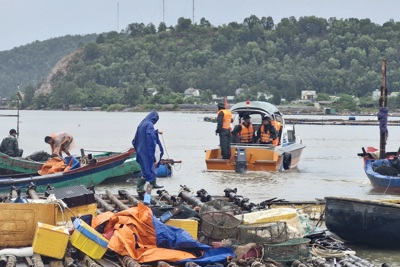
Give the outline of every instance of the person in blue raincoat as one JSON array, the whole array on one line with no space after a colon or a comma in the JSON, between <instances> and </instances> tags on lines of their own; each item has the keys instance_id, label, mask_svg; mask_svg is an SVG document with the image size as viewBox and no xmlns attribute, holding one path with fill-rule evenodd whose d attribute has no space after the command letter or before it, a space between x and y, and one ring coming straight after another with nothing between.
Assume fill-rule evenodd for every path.
<instances>
[{"instance_id":1,"label":"person in blue raincoat","mask_svg":"<svg viewBox=\"0 0 400 267\"><path fill-rule=\"evenodd\" d=\"M134 139L132 140L132 144L136 151L136 161L140 164L142 173L142 177L138 179L137 186L137 192L142 193L145 191L144 186L146 182L149 182L153 188L160 188L164 187L156 184L156 167L158 166L159 162L163 155L163 148L159 139L158 135L163 133L157 129L154 129L154 125L156 124L159 119L158 111L153 110L142 120L138 126ZM156 157L156 149L158 145L160 152L158 163Z\"/></svg>"}]
</instances>

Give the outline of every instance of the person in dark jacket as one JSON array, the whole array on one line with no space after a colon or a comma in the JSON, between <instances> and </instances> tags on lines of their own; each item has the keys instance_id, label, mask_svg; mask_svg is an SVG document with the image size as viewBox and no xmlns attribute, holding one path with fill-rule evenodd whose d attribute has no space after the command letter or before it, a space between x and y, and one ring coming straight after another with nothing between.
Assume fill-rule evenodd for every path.
<instances>
[{"instance_id":1,"label":"person in dark jacket","mask_svg":"<svg viewBox=\"0 0 400 267\"><path fill-rule=\"evenodd\" d=\"M256 138L259 142L261 144L272 144L274 139L277 137L277 133L275 128L271 123L271 118L268 116L264 116L262 119L262 124L258 129Z\"/></svg>"},{"instance_id":2,"label":"person in dark jacket","mask_svg":"<svg viewBox=\"0 0 400 267\"><path fill-rule=\"evenodd\" d=\"M219 135L221 152L221 157L224 159L230 159L231 155L231 149L230 145L231 137L231 130L230 125L232 121L232 114L230 110L226 108L225 107L224 103L220 103L216 106L218 107L217 118L217 127L215 133Z\"/></svg>"},{"instance_id":3,"label":"person in dark jacket","mask_svg":"<svg viewBox=\"0 0 400 267\"><path fill-rule=\"evenodd\" d=\"M136 153L136 161L140 164L143 177L138 179L137 188L137 192L141 193L145 191L144 186L146 182L149 182L153 188L161 188L164 187L156 184L156 166L160 163L156 161L156 148L158 145L160 152L159 160L163 155L163 148L159 139L158 134L162 134L162 131L156 130L155 131L154 126L160 118L157 111L153 110L142 120L138 126L134 139L132 140L132 144L135 149Z\"/></svg>"},{"instance_id":4,"label":"person in dark jacket","mask_svg":"<svg viewBox=\"0 0 400 267\"><path fill-rule=\"evenodd\" d=\"M0 147L0 152L1 152L8 155L8 156L15 157L22 157L23 151L23 150L19 148L19 146L17 136L18 134L16 130L15 129L11 129L9 132L9 135L2 140Z\"/></svg>"}]
</instances>

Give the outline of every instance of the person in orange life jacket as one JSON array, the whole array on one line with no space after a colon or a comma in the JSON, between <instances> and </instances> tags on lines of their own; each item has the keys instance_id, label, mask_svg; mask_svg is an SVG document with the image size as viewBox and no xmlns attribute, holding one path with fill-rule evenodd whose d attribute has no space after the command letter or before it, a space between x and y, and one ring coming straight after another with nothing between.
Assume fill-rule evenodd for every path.
<instances>
[{"instance_id":1,"label":"person in orange life jacket","mask_svg":"<svg viewBox=\"0 0 400 267\"><path fill-rule=\"evenodd\" d=\"M243 122L240 124L235 126L234 130L230 133L233 135L234 135L238 134L241 143L253 143L255 134L253 125L252 124L250 121L251 117L247 114L246 113L243 117Z\"/></svg>"},{"instance_id":2,"label":"person in orange life jacket","mask_svg":"<svg viewBox=\"0 0 400 267\"><path fill-rule=\"evenodd\" d=\"M275 139L277 137L277 133L275 128L271 123L271 118L267 116L264 116L262 120L262 124L259 128L257 132L257 136L256 138L259 142L261 144L272 144L274 138Z\"/></svg>"},{"instance_id":3,"label":"person in orange life jacket","mask_svg":"<svg viewBox=\"0 0 400 267\"><path fill-rule=\"evenodd\" d=\"M230 159L231 155L230 138L231 140L230 125L231 121L232 123L232 114L230 110L226 108L225 107L224 103L218 103L217 108L218 106L217 121L217 127L215 131L216 135L218 134L219 135L221 151L221 155L223 159Z\"/></svg>"},{"instance_id":4,"label":"person in orange life jacket","mask_svg":"<svg viewBox=\"0 0 400 267\"><path fill-rule=\"evenodd\" d=\"M277 136L273 141L273 143L275 146L279 145L279 141L280 141L279 139L281 131L281 123L276 120L271 120L271 124L275 127Z\"/></svg>"}]
</instances>

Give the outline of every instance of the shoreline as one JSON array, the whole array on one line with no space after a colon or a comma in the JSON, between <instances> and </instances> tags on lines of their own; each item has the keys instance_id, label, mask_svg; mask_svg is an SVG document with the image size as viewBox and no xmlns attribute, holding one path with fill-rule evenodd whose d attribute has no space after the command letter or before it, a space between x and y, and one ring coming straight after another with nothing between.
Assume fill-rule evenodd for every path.
<instances>
[{"instance_id":1,"label":"shoreline","mask_svg":"<svg viewBox=\"0 0 400 267\"><path fill-rule=\"evenodd\" d=\"M206 114L213 113L217 113L217 107L214 105L204 105L182 104L178 105L178 108L173 108L173 105L168 104L170 105L156 106L153 108L138 107L134 107L126 108L122 110L103 110L99 107L87 108L78 108L76 107L68 109L39 109L37 110L52 111L93 111L116 112L148 112L155 109L160 112L174 112L193 113ZM359 112L337 112L333 114L327 114L323 111L318 110L313 106L277 106L280 112L285 116L296 115L319 116L347 116L351 117L360 116L366 116L377 117L378 110L374 111L366 110ZM396 109L393 113L389 113L389 117L400 117L400 112ZM17 111L17 108L1 108L0 110L12 110ZM13 115L0 115L0 117L11 116L15 116ZM34 110L32 109L19 109L22 110Z\"/></svg>"}]
</instances>

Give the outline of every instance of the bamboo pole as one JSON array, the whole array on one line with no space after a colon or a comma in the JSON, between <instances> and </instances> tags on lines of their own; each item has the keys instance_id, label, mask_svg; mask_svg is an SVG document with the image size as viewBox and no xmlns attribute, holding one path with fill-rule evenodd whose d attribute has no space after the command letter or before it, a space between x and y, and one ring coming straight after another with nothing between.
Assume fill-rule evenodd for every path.
<instances>
[{"instance_id":1,"label":"bamboo pole","mask_svg":"<svg viewBox=\"0 0 400 267\"><path fill-rule=\"evenodd\" d=\"M386 77L386 59L382 59L382 77L381 94L379 102L380 106L380 110L387 108L387 98ZM388 130L385 131L380 128L380 159L384 159L385 157L386 151L387 131ZM386 119L386 126L387 128L387 116Z\"/></svg>"}]
</instances>

